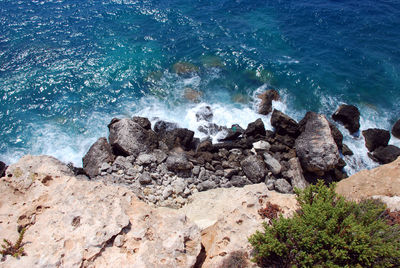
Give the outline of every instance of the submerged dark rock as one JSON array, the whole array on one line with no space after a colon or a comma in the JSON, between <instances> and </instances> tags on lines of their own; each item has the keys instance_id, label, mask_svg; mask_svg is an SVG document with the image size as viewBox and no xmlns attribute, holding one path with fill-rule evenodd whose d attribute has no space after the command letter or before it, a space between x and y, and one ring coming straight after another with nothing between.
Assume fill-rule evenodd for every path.
<instances>
[{"instance_id":1,"label":"submerged dark rock","mask_svg":"<svg viewBox=\"0 0 400 268\"><path fill-rule=\"evenodd\" d=\"M274 109L274 110L271 117L271 125L275 128L276 132L277 133L281 135L289 135L293 137L297 137L299 134L299 125L295 120L278 110Z\"/></svg>"},{"instance_id":2,"label":"submerged dark rock","mask_svg":"<svg viewBox=\"0 0 400 268\"><path fill-rule=\"evenodd\" d=\"M93 178L100 174L99 170L103 163L112 163L114 160L114 156L112 152L112 149L106 138L101 137L91 146L89 150L83 158L83 170L89 177Z\"/></svg>"},{"instance_id":3,"label":"submerged dark rock","mask_svg":"<svg viewBox=\"0 0 400 268\"><path fill-rule=\"evenodd\" d=\"M272 111L272 101L276 101L280 99L279 93L275 90L274 89L270 89L268 90L258 96L261 100L261 104L260 102L258 113L260 114L267 115Z\"/></svg>"},{"instance_id":4,"label":"submerged dark rock","mask_svg":"<svg viewBox=\"0 0 400 268\"><path fill-rule=\"evenodd\" d=\"M349 130L350 134L354 134L359 131L360 125L360 113L357 107L353 105L341 105L337 110L332 116L333 120L337 121L341 123L345 126L345 128Z\"/></svg>"},{"instance_id":5,"label":"submerged dark rock","mask_svg":"<svg viewBox=\"0 0 400 268\"><path fill-rule=\"evenodd\" d=\"M368 154L373 160L378 162L381 164L386 164L392 162L397 159L400 155L400 148L397 147L393 145L387 145L389 146L381 147L380 147L373 152Z\"/></svg>"},{"instance_id":6,"label":"submerged dark rock","mask_svg":"<svg viewBox=\"0 0 400 268\"><path fill-rule=\"evenodd\" d=\"M365 145L370 152L382 146L387 146L390 139L390 135L389 131L381 129L373 128L374 129L369 129L362 131L362 133L365 139Z\"/></svg>"}]
</instances>

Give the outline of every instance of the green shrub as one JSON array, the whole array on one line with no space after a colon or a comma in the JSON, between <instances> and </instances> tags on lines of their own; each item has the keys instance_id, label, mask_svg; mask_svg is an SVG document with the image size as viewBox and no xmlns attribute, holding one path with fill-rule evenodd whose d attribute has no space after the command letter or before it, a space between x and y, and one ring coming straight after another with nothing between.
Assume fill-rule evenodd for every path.
<instances>
[{"instance_id":1,"label":"green shrub","mask_svg":"<svg viewBox=\"0 0 400 268\"><path fill-rule=\"evenodd\" d=\"M327 188L322 181L318 181L317 185L311 185L302 191L296 190L297 199L301 207L292 218L285 219L281 216L277 219L272 221L272 225L264 224L264 233L258 231L249 238L250 242L254 249L254 256L253 260L263 267L400 267L400 229L398 225L389 226L383 218L385 210L385 204L375 200L366 200L359 203L349 202L342 197L337 195L334 190L334 184Z\"/></svg>"},{"instance_id":2,"label":"green shrub","mask_svg":"<svg viewBox=\"0 0 400 268\"><path fill-rule=\"evenodd\" d=\"M0 246L4 249L0 250L0 254L5 258L6 255L10 255L16 258L18 258L21 256L25 255L25 251L24 250L22 241L26 230L27 229L23 228L22 229L19 233L19 237L15 244L14 244L10 241L6 239L3 239L4 244Z\"/></svg>"}]
</instances>

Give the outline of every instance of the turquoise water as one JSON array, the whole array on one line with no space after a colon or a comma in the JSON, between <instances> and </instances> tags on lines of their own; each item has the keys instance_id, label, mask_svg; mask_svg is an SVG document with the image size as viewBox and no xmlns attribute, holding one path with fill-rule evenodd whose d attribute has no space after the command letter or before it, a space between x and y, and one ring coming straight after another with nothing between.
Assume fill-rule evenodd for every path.
<instances>
[{"instance_id":1,"label":"turquoise water","mask_svg":"<svg viewBox=\"0 0 400 268\"><path fill-rule=\"evenodd\" d=\"M81 158L89 147L98 137L107 135L107 124L113 116L129 116L136 114L176 121L185 127L196 129L194 113L204 103L212 105L217 123L224 125L239 123L244 127L259 116L255 113L256 93L269 86L276 87L283 97L281 102L274 105L299 120L307 110L311 110L331 115L340 103L350 103L358 106L362 112L361 128L378 127L389 129L392 123L400 117L400 1L316 1L171 1L76 1L72 0L34 1L14 1L2 0L0 4L0 94L1 101L0 116L1 127L0 160L10 163L25 154L49 154L80 166ZM346 135L345 140L356 153L355 157L347 159L351 172L374 165L368 159L362 145L363 141ZM180 76L175 73L172 66L178 62L189 62L195 66L196 73ZM185 99L187 88L199 95L200 104ZM268 125L268 117L263 117L264 122Z\"/></svg>"}]
</instances>

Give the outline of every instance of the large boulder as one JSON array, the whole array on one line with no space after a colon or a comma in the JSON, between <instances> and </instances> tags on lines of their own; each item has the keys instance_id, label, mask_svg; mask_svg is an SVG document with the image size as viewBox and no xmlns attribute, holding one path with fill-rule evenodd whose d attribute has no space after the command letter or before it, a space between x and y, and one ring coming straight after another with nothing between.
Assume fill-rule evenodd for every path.
<instances>
[{"instance_id":1,"label":"large boulder","mask_svg":"<svg viewBox=\"0 0 400 268\"><path fill-rule=\"evenodd\" d=\"M279 135L289 135L293 137L297 137L299 134L299 125L295 120L278 110L274 109L274 110L271 117L271 124Z\"/></svg>"},{"instance_id":2,"label":"large boulder","mask_svg":"<svg viewBox=\"0 0 400 268\"><path fill-rule=\"evenodd\" d=\"M360 126L360 113L357 107L353 105L341 105L337 110L332 116L333 120L341 122L349 131L351 135L355 133L359 131Z\"/></svg>"},{"instance_id":3,"label":"large boulder","mask_svg":"<svg viewBox=\"0 0 400 268\"><path fill-rule=\"evenodd\" d=\"M89 150L83 158L83 168L85 172L89 177L93 178L100 174L99 170L103 163L109 163L114 161L114 156L112 152L112 149L106 138L101 137L91 146Z\"/></svg>"},{"instance_id":4,"label":"large boulder","mask_svg":"<svg viewBox=\"0 0 400 268\"><path fill-rule=\"evenodd\" d=\"M185 128L175 128L177 129L170 130L163 132L159 133L159 139L165 143L168 147L170 149L177 148L175 147L180 147L184 149L185 150L195 149L193 142L194 132Z\"/></svg>"},{"instance_id":5,"label":"large boulder","mask_svg":"<svg viewBox=\"0 0 400 268\"><path fill-rule=\"evenodd\" d=\"M5 163L1 161L0 162L0 178L4 176L5 176L5 172L7 167Z\"/></svg>"},{"instance_id":6,"label":"large boulder","mask_svg":"<svg viewBox=\"0 0 400 268\"><path fill-rule=\"evenodd\" d=\"M400 139L400 119L397 121L396 121L392 128L392 132L391 130L393 136L399 139Z\"/></svg>"},{"instance_id":7,"label":"large boulder","mask_svg":"<svg viewBox=\"0 0 400 268\"><path fill-rule=\"evenodd\" d=\"M301 167L301 165L297 157L296 157L294 158L293 158L288 161L289 165L289 169L285 172L285 176L290 179L292 187L297 188L302 190L306 188L309 184L306 180L303 175L303 171Z\"/></svg>"},{"instance_id":8,"label":"large boulder","mask_svg":"<svg viewBox=\"0 0 400 268\"><path fill-rule=\"evenodd\" d=\"M247 128L243 134L249 137L250 136L255 136L259 135L264 136L266 135L266 132L265 127L263 122L260 118L253 122L248 124Z\"/></svg>"},{"instance_id":9,"label":"large boulder","mask_svg":"<svg viewBox=\"0 0 400 268\"><path fill-rule=\"evenodd\" d=\"M175 172L179 172L184 171L184 172L189 171L193 168L193 164L192 163L188 161L187 157L183 154L171 154L173 155L169 155L166 160L166 163L168 170Z\"/></svg>"},{"instance_id":10,"label":"large boulder","mask_svg":"<svg viewBox=\"0 0 400 268\"><path fill-rule=\"evenodd\" d=\"M371 129L363 130L362 133L365 139L365 145L370 152L371 152L378 148L382 146L387 146L390 139L390 132L386 130L374 128Z\"/></svg>"},{"instance_id":11,"label":"large boulder","mask_svg":"<svg viewBox=\"0 0 400 268\"><path fill-rule=\"evenodd\" d=\"M334 138L335 142L340 150L342 150L343 144L343 135L340 131L333 123L329 122L329 124L331 131L332 137Z\"/></svg>"},{"instance_id":12,"label":"large boulder","mask_svg":"<svg viewBox=\"0 0 400 268\"><path fill-rule=\"evenodd\" d=\"M134 122L138 124L142 127L147 130L150 130L151 128L151 123L148 118L144 117L134 116L132 119Z\"/></svg>"},{"instance_id":13,"label":"large boulder","mask_svg":"<svg viewBox=\"0 0 400 268\"><path fill-rule=\"evenodd\" d=\"M178 124L171 122L164 121L162 120L158 120L154 125L154 131L157 133L161 133L166 131L170 131L179 127Z\"/></svg>"},{"instance_id":14,"label":"large boulder","mask_svg":"<svg viewBox=\"0 0 400 268\"><path fill-rule=\"evenodd\" d=\"M109 141L113 149L114 154L117 155L127 156L132 155L136 157L139 153L143 152L147 152L157 147L158 143L157 135L151 130L147 130L145 129L137 123L130 119L125 118L115 122L109 125Z\"/></svg>"},{"instance_id":15,"label":"large boulder","mask_svg":"<svg viewBox=\"0 0 400 268\"><path fill-rule=\"evenodd\" d=\"M381 147L380 147L373 152L368 155L373 159L373 160L378 162L381 164L386 164L392 162L397 159L400 155L400 148L397 147L393 145L387 145L389 146Z\"/></svg>"},{"instance_id":16,"label":"large boulder","mask_svg":"<svg viewBox=\"0 0 400 268\"><path fill-rule=\"evenodd\" d=\"M266 166L262 158L262 157L254 155L250 155L240 162L242 168L245 174L250 181L254 183L258 183L264 180L267 170L266 171Z\"/></svg>"},{"instance_id":17,"label":"large boulder","mask_svg":"<svg viewBox=\"0 0 400 268\"><path fill-rule=\"evenodd\" d=\"M272 89L268 89L270 90L267 90L263 93L258 96L261 100L261 104L260 102L258 113L261 114L265 115L269 114L272 110L272 101L278 101L280 98L279 94L276 90Z\"/></svg>"},{"instance_id":18,"label":"large boulder","mask_svg":"<svg viewBox=\"0 0 400 268\"><path fill-rule=\"evenodd\" d=\"M338 148L332 136L331 130L328 121L324 115L322 115L310 112L308 115L308 119L305 124L305 128L301 135L296 140L295 145L296 153L304 170L318 175L322 175L326 172L335 168L338 163L340 158Z\"/></svg>"},{"instance_id":19,"label":"large boulder","mask_svg":"<svg viewBox=\"0 0 400 268\"><path fill-rule=\"evenodd\" d=\"M18 237L17 228L27 227L23 239L25 255L18 258L7 256L0 266L5 267L187 267L193 267L201 250L201 237L199 228L183 215L171 210L153 208L141 201L127 188L111 185L98 181L86 181L75 178L68 167L52 157L42 156L38 157L26 156L7 170L7 176L0 181L0 223L1 237L15 241Z\"/></svg>"}]
</instances>

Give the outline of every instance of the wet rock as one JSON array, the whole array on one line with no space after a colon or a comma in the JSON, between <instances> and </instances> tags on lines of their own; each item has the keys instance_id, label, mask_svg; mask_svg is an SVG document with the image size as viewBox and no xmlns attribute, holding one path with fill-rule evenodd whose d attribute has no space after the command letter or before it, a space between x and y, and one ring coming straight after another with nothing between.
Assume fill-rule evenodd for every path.
<instances>
[{"instance_id":1,"label":"wet rock","mask_svg":"<svg viewBox=\"0 0 400 268\"><path fill-rule=\"evenodd\" d=\"M343 144L343 135L340 131L333 123L329 122L329 124L331 131L332 136L340 151L341 148L342 150Z\"/></svg>"},{"instance_id":2,"label":"wet rock","mask_svg":"<svg viewBox=\"0 0 400 268\"><path fill-rule=\"evenodd\" d=\"M268 170L270 170L274 175L278 175L281 171L282 167L278 160L276 160L273 156L266 152L263 154L264 158L264 162L266 163Z\"/></svg>"},{"instance_id":3,"label":"wet rock","mask_svg":"<svg viewBox=\"0 0 400 268\"><path fill-rule=\"evenodd\" d=\"M139 175L138 179L140 184L142 185L146 185L151 183L152 182L152 178L149 172L143 172L143 173Z\"/></svg>"},{"instance_id":4,"label":"wet rock","mask_svg":"<svg viewBox=\"0 0 400 268\"><path fill-rule=\"evenodd\" d=\"M389 131L381 129L373 128L371 129L363 130L362 133L365 139L365 145L367 149L371 152L378 148L382 146L387 146L390 139L390 135Z\"/></svg>"},{"instance_id":5,"label":"wet rock","mask_svg":"<svg viewBox=\"0 0 400 268\"><path fill-rule=\"evenodd\" d=\"M294 190L293 189L289 182L288 182L284 179L278 179L277 181L276 179L274 186L276 191L283 193L290 193Z\"/></svg>"},{"instance_id":6,"label":"wet rock","mask_svg":"<svg viewBox=\"0 0 400 268\"><path fill-rule=\"evenodd\" d=\"M276 132L277 133L281 135L289 135L293 137L297 137L299 134L299 125L295 120L281 112L281 111L274 109L274 110L271 117L271 125L275 128Z\"/></svg>"},{"instance_id":7,"label":"wet rock","mask_svg":"<svg viewBox=\"0 0 400 268\"><path fill-rule=\"evenodd\" d=\"M199 132L203 133L207 135L215 135L224 128L214 123L206 123L208 124L204 124L198 127Z\"/></svg>"},{"instance_id":8,"label":"wet rock","mask_svg":"<svg viewBox=\"0 0 400 268\"><path fill-rule=\"evenodd\" d=\"M148 118L136 116L135 115L132 119L134 122L138 124L143 128L147 130L150 130L151 128L151 123Z\"/></svg>"},{"instance_id":9,"label":"wet rock","mask_svg":"<svg viewBox=\"0 0 400 268\"><path fill-rule=\"evenodd\" d=\"M272 110L272 101L278 101L280 98L279 94L276 90L272 89L268 89L270 90L267 90L263 93L258 96L261 100L261 104L260 102L258 113L261 114L265 115L269 114Z\"/></svg>"},{"instance_id":10,"label":"wet rock","mask_svg":"<svg viewBox=\"0 0 400 268\"><path fill-rule=\"evenodd\" d=\"M286 177L290 179L292 187L295 188L301 189L305 189L309 184L306 180L303 175L303 171L301 167L301 165L297 157L289 160L289 169L285 172Z\"/></svg>"},{"instance_id":11,"label":"wet rock","mask_svg":"<svg viewBox=\"0 0 400 268\"><path fill-rule=\"evenodd\" d=\"M345 128L349 130L350 134L354 134L359 131L360 125L360 113L357 107L353 105L340 105L336 112L332 115L332 119L341 123L345 126Z\"/></svg>"},{"instance_id":12,"label":"wet rock","mask_svg":"<svg viewBox=\"0 0 400 268\"><path fill-rule=\"evenodd\" d=\"M172 67L173 71L177 74L183 76L184 76L195 73L199 70L199 68L193 64L188 62L176 62Z\"/></svg>"},{"instance_id":13,"label":"wet rock","mask_svg":"<svg viewBox=\"0 0 400 268\"><path fill-rule=\"evenodd\" d=\"M342 153L345 157L346 155L350 156L354 154L350 148L345 144L343 144L342 147Z\"/></svg>"},{"instance_id":14,"label":"wet rock","mask_svg":"<svg viewBox=\"0 0 400 268\"><path fill-rule=\"evenodd\" d=\"M160 120L156 122L154 126L154 131L157 133L165 132L166 131L170 131L174 129L178 128L178 124L172 122L168 122L161 120Z\"/></svg>"},{"instance_id":15,"label":"wet rock","mask_svg":"<svg viewBox=\"0 0 400 268\"><path fill-rule=\"evenodd\" d=\"M191 147L193 147L193 140L194 132L190 130L183 128L178 128L168 131L164 132L161 134L159 134L160 140L161 140L167 145L169 149L172 149L176 147L181 147L185 150L195 149Z\"/></svg>"},{"instance_id":16,"label":"wet rock","mask_svg":"<svg viewBox=\"0 0 400 268\"><path fill-rule=\"evenodd\" d=\"M153 131L145 129L130 119L122 119L114 123L109 126L110 133L109 136L109 140L112 148L115 155L120 155L125 156L132 155L136 157L139 153L143 152L147 152L151 150L156 148L158 144L157 136Z\"/></svg>"},{"instance_id":17,"label":"wet rock","mask_svg":"<svg viewBox=\"0 0 400 268\"><path fill-rule=\"evenodd\" d=\"M185 171L190 171L193 167L193 165L188 161L187 157L183 154L171 154L173 155L169 155L166 160L166 163L168 170L176 172Z\"/></svg>"},{"instance_id":18,"label":"wet rock","mask_svg":"<svg viewBox=\"0 0 400 268\"><path fill-rule=\"evenodd\" d=\"M5 163L1 161L0 162L0 178L5 176L5 172L7 167Z\"/></svg>"},{"instance_id":19,"label":"wet rock","mask_svg":"<svg viewBox=\"0 0 400 268\"><path fill-rule=\"evenodd\" d=\"M373 160L378 162L381 164L386 164L392 162L397 159L400 155L400 148L397 147L393 145L387 145L389 146L381 147L380 147L373 152L372 154L370 153L368 154Z\"/></svg>"},{"instance_id":20,"label":"wet rock","mask_svg":"<svg viewBox=\"0 0 400 268\"><path fill-rule=\"evenodd\" d=\"M83 168L86 174L93 178L100 174L99 170L103 163L109 163L114 161L114 156L112 152L112 149L106 138L102 137L97 140L90 148L89 150L83 158Z\"/></svg>"},{"instance_id":21,"label":"wet rock","mask_svg":"<svg viewBox=\"0 0 400 268\"><path fill-rule=\"evenodd\" d=\"M339 152L336 144L333 138L329 124L325 116L314 113L309 113L305 128L301 135L296 140L295 145L296 153L302 166L306 171L314 173L318 175L322 175L327 171L332 170L339 163Z\"/></svg>"},{"instance_id":22,"label":"wet rock","mask_svg":"<svg viewBox=\"0 0 400 268\"><path fill-rule=\"evenodd\" d=\"M197 121L200 121L205 120L203 121L211 122L213 117L213 114L210 106L202 106L196 113L196 117Z\"/></svg>"},{"instance_id":23,"label":"wet rock","mask_svg":"<svg viewBox=\"0 0 400 268\"><path fill-rule=\"evenodd\" d=\"M247 128L244 133L244 135L249 136L247 137L260 135L265 137L266 133L265 127L263 122L260 118L253 122L248 124Z\"/></svg>"},{"instance_id":24,"label":"wet rock","mask_svg":"<svg viewBox=\"0 0 400 268\"><path fill-rule=\"evenodd\" d=\"M393 136L399 139L400 139L400 118L398 121L397 120L393 126L391 131Z\"/></svg>"},{"instance_id":25,"label":"wet rock","mask_svg":"<svg viewBox=\"0 0 400 268\"><path fill-rule=\"evenodd\" d=\"M226 133L224 137L224 138L218 140L221 141L232 141L237 139L243 134L245 130L238 125L239 124L235 124L230 127L232 128L226 129L225 128Z\"/></svg>"},{"instance_id":26,"label":"wet rock","mask_svg":"<svg viewBox=\"0 0 400 268\"><path fill-rule=\"evenodd\" d=\"M256 183L263 181L266 174L266 169L265 164L263 160L260 156L250 155L240 162L242 168L246 176L251 182Z\"/></svg>"}]
</instances>

